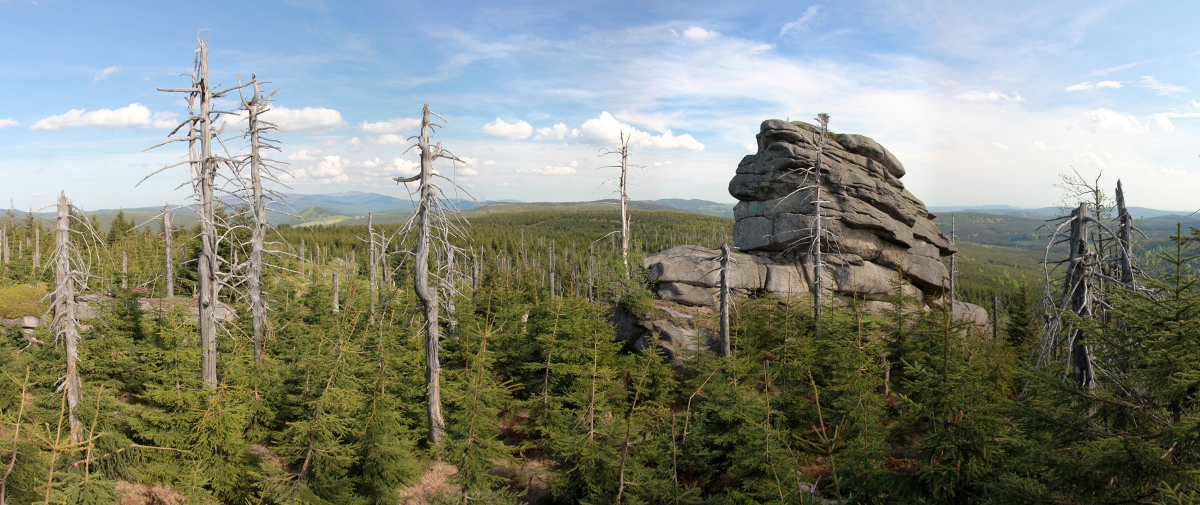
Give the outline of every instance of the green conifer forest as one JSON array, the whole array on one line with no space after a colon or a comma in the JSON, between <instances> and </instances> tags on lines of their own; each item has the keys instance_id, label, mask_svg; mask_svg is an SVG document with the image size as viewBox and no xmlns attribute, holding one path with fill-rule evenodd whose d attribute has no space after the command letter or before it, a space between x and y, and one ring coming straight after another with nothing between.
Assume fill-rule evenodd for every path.
<instances>
[{"instance_id":1,"label":"green conifer forest","mask_svg":"<svg viewBox=\"0 0 1200 505\"><path fill-rule=\"evenodd\" d=\"M247 307L232 288L218 296L240 316L223 324L218 344L218 385L210 389L201 385L200 348L191 296L199 229L174 228L177 299L165 302L163 229L154 223L128 223L123 216L86 244L91 292L114 294L91 303L96 317L81 321L79 433L72 433L66 412L64 348L44 326L27 336L13 326L0 339L0 490L6 503L732 503L1195 503L1199 500L1200 280L1195 269L1200 231L1177 232L1157 254L1159 265L1140 290L1112 290L1106 319L1073 319L1095 348L1098 363L1114 363L1091 392L1080 388L1057 367L1033 366L1043 319L1036 271L1024 282L988 285L984 275L968 288L1006 293L999 338L938 311L913 310L898 288L889 312L868 313L854 300L829 306L816 339L810 299L736 298L731 317L731 356L696 351L675 367L652 344L639 349L617 339L612 314L659 311L637 268L626 278L611 231L619 221L613 211L531 212L479 215L466 221L455 272L445 274L441 354L446 436L434 446L426 435L421 308L411 286L411 243L391 224L375 234L393 238L383 255L376 311L371 313L366 226L281 227L273 240L284 245L263 278L271 310L262 359L255 362ZM40 236L43 256L54 246L43 221L11 214L4 222L12 244L23 244L3 268L0 311L5 318L45 311L54 268L32 266L32 240ZM680 244L718 245L729 240L730 219L657 211L632 214L634 259ZM339 311L334 312L331 275L338 272Z\"/></svg>"}]
</instances>

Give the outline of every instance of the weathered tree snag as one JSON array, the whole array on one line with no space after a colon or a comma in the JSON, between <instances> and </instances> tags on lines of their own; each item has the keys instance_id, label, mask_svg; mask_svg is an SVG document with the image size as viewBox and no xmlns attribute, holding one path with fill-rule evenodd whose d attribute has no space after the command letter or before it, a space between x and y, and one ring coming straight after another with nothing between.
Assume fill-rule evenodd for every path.
<instances>
[{"instance_id":1,"label":"weathered tree snag","mask_svg":"<svg viewBox=\"0 0 1200 505\"><path fill-rule=\"evenodd\" d=\"M998 295L994 293L992 297L992 337L993 341L998 340L999 336L999 306Z\"/></svg>"},{"instance_id":2,"label":"weathered tree snag","mask_svg":"<svg viewBox=\"0 0 1200 505\"><path fill-rule=\"evenodd\" d=\"M41 228L40 223L33 228L35 233L34 242L34 247L32 259L32 269L34 278L36 278L36 271L40 265L40 230Z\"/></svg>"},{"instance_id":3,"label":"weathered tree snag","mask_svg":"<svg viewBox=\"0 0 1200 505\"><path fill-rule=\"evenodd\" d=\"M730 249L727 243L723 243L721 247L722 253L720 261L721 268L720 287L720 324L721 352L722 356L729 356L731 352L730 332L729 323L730 289L729 278Z\"/></svg>"},{"instance_id":4,"label":"weathered tree snag","mask_svg":"<svg viewBox=\"0 0 1200 505\"><path fill-rule=\"evenodd\" d=\"M335 269L331 274L331 283L332 289L331 293L332 313L335 314L339 313L340 309L339 304L339 288L338 273Z\"/></svg>"},{"instance_id":5,"label":"weathered tree snag","mask_svg":"<svg viewBox=\"0 0 1200 505\"><path fill-rule=\"evenodd\" d=\"M956 299L957 264L956 261L956 251L950 255L949 282L949 296L952 306ZM956 236L956 228L955 215L951 214L951 225L950 242L955 244Z\"/></svg>"},{"instance_id":6,"label":"weathered tree snag","mask_svg":"<svg viewBox=\"0 0 1200 505\"><path fill-rule=\"evenodd\" d=\"M68 411L71 441L76 444L81 440L82 430L76 411L81 399L81 383L77 368L78 358L78 345L80 338L76 316L75 288L77 280L72 269L71 260L72 254L70 224L70 204L64 193L60 193L57 204L55 261L56 281L54 296L55 327L57 335L63 339L66 357L66 377L62 387L66 388L66 400Z\"/></svg>"},{"instance_id":7,"label":"weathered tree snag","mask_svg":"<svg viewBox=\"0 0 1200 505\"><path fill-rule=\"evenodd\" d=\"M165 272L166 298L170 299L174 297L174 269L172 241L173 231L171 221L169 206L164 205L162 215L164 232Z\"/></svg>"},{"instance_id":8,"label":"weathered tree snag","mask_svg":"<svg viewBox=\"0 0 1200 505\"><path fill-rule=\"evenodd\" d=\"M627 188L628 156L629 156L628 145L631 137L622 131L619 138L619 150L605 149L600 152L600 156L615 154L620 156L620 164L611 166L611 168L620 168L619 180L620 216L621 221L620 225L621 251L625 278L629 277L629 224Z\"/></svg>"},{"instance_id":9,"label":"weathered tree snag","mask_svg":"<svg viewBox=\"0 0 1200 505\"><path fill-rule=\"evenodd\" d=\"M435 237L435 220L439 220L439 233L448 234L450 226L445 220L438 203L438 189L433 182L433 163L438 157L461 162L457 157L442 148L441 144L431 145L429 136L434 126L431 121L431 113L427 104L423 108L421 132L414 147L418 149L421 157L421 173L415 176L406 178L393 178L398 183L420 182L418 200L414 215L418 232L413 273L414 277L414 289L422 304L425 318L426 393L428 434L430 445L440 445L445 432L445 427L440 394L440 362L439 357L440 339L438 290L430 285L430 271L429 258ZM452 248L448 244L444 244L449 252Z\"/></svg>"},{"instance_id":10,"label":"weathered tree snag","mask_svg":"<svg viewBox=\"0 0 1200 505\"><path fill-rule=\"evenodd\" d=\"M1118 259L1120 264L1119 280L1127 285L1132 285L1134 280L1132 243L1133 221L1127 210L1121 181L1117 180L1116 201L1118 213L1118 227L1117 240L1121 253Z\"/></svg>"},{"instance_id":11,"label":"weathered tree snag","mask_svg":"<svg viewBox=\"0 0 1200 505\"><path fill-rule=\"evenodd\" d=\"M369 252L368 256L369 266L369 291L370 313L370 322L372 325L375 321L375 316L377 300L377 260L375 236L373 230L373 217L372 213L368 213L368 236Z\"/></svg>"},{"instance_id":12,"label":"weathered tree snag","mask_svg":"<svg viewBox=\"0 0 1200 505\"><path fill-rule=\"evenodd\" d=\"M122 251L121 278L121 289L128 289L128 260L127 251Z\"/></svg>"},{"instance_id":13,"label":"weathered tree snag","mask_svg":"<svg viewBox=\"0 0 1200 505\"><path fill-rule=\"evenodd\" d=\"M824 147L827 141L829 116L821 112L816 118L819 125L819 138L816 143L817 151L813 167L815 195L813 202L813 243L811 247L813 254L813 277L812 288L813 294L814 336L820 338L821 303L823 284L822 235L821 165Z\"/></svg>"},{"instance_id":14,"label":"weathered tree snag","mask_svg":"<svg viewBox=\"0 0 1200 505\"><path fill-rule=\"evenodd\" d=\"M1092 257L1088 240L1088 208L1086 203L1081 203L1077 210L1073 213L1071 226L1068 282L1064 289L1068 290L1072 310L1081 317L1091 317L1093 308L1091 277L1093 273ZM1094 369L1089 346L1084 341L1082 330L1076 329L1072 332L1071 347L1073 377L1076 383L1083 389L1090 391L1095 387Z\"/></svg>"},{"instance_id":15,"label":"weathered tree snag","mask_svg":"<svg viewBox=\"0 0 1200 505\"><path fill-rule=\"evenodd\" d=\"M246 281L252 316L254 356L256 362L260 361L267 323L267 303L262 294L262 283L264 240L267 227L262 177L263 163L261 148L265 139L261 138L261 133L274 126L261 120L260 115L269 110L270 96L262 97L256 76L252 75L252 95L250 100L242 99L242 104L247 113L248 126L247 131L250 141L250 154L249 158L251 190L251 208L253 215L253 226L251 234L251 253L247 263Z\"/></svg>"}]
</instances>

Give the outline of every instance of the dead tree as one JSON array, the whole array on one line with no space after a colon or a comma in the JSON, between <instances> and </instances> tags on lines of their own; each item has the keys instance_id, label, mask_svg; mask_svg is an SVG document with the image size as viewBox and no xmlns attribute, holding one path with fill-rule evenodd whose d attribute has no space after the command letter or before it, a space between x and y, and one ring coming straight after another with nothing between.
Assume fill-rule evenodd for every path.
<instances>
[{"instance_id":1,"label":"dead tree","mask_svg":"<svg viewBox=\"0 0 1200 505\"><path fill-rule=\"evenodd\" d=\"M627 174L630 167L628 160L629 153L628 146L631 137L624 132L620 132L619 149L601 149L599 156L619 155L621 164L608 166L600 168L620 168L620 174L618 179L619 185L620 226L621 250L625 278L629 276L629 225L627 187Z\"/></svg>"},{"instance_id":2,"label":"dead tree","mask_svg":"<svg viewBox=\"0 0 1200 505\"><path fill-rule=\"evenodd\" d=\"M78 346L80 338L76 316L75 291L76 283L71 266L72 253L70 223L70 204L64 193L60 193L57 204L55 261L56 277L54 304L56 334L63 339L66 357L66 376L62 386L66 389L71 442L76 443L80 441L82 433L80 422L76 413L81 397L81 383L77 369L78 357Z\"/></svg>"},{"instance_id":3,"label":"dead tree","mask_svg":"<svg viewBox=\"0 0 1200 505\"><path fill-rule=\"evenodd\" d=\"M72 443L78 443L83 435L76 411L81 399L81 383L77 365L79 360L78 347L80 338L75 297L77 293L87 289L89 265L88 261L103 242L95 231L91 229L86 220L72 214L73 207L63 192L57 199L57 211L55 231L55 247L51 260L55 269L55 289L49 296L53 299L52 309L55 315L51 324L57 338L62 339L65 348L66 362L66 374L61 383L61 391L65 389ZM77 223L84 230L73 232L78 234L83 242L90 242L97 247L86 248L89 252L85 259L84 248L78 246L72 236L71 219L76 219Z\"/></svg>"},{"instance_id":4,"label":"dead tree","mask_svg":"<svg viewBox=\"0 0 1200 505\"><path fill-rule=\"evenodd\" d=\"M784 252L790 252L800 247L807 247L805 254L811 265L811 271L806 268L806 272L811 272L811 287L813 298L814 336L820 337L820 323L822 312L822 300L824 289L824 270L826 266L823 254L826 249L836 256L840 256L837 237L823 223L830 218L823 213L824 204L832 202L823 199L822 165L825 147L829 138L828 125L831 116L821 112L815 119L818 127L812 139L804 139L811 145L815 152L810 166L802 166L786 171L781 177L799 177L795 189L779 200L776 206L784 204L788 199L797 196L807 199L807 205L811 206L806 229L796 230L802 236Z\"/></svg>"},{"instance_id":5,"label":"dead tree","mask_svg":"<svg viewBox=\"0 0 1200 505\"><path fill-rule=\"evenodd\" d=\"M368 238L369 252L368 256L369 266L369 291L370 313L370 322L374 324L378 293L377 288L378 281L377 274L377 262L376 243L373 225L373 218L372 213L368 213Z\"/></svg>"},{"instance_id":6,"label":"dead tree","mask_svg":"<svg viewBox=\"0 0 1200 505\"><path fill-rule=\"evenodd\" d=\"M723 243L721 247L720 270L721 270L720 285L720 335L722 348L721 350L722 356L730 356L731 350L729 319L729 312L731 297L729 282L729 269L731 258L731 254L730 249L727 243Z\"/></svg>"},{"instance_id":7,"label":"dead tree","mask_svg":"<svg viewBox=\"0 0 1200 505\"><path fill-rule=\"evenodd\" d=\"M34 227L34 247L32 259L32 271L36 272L40 265L40 234L41 226L40 223Z\"/></svg>"},{"instance_id":8,"label":"dead tree","mask_svg":"<svg viewBox=\"0 0 1200 505\"><path fill-rule=\"evenodd\" d=\"M128 260L127 251L122 250L121 275L121 289L128 289Z\"/></svg>"},{"instance_id":9,"label":"dead tree","mask_svg":"<svg viewBox=\"0 0 1200 505\"><path fill-rule=\"evenodd\" d=\"M169 134L172 138L146 149L152 149L174 142L188 142L190 155L186 161L166 166L146 176L142 181L170 168L187 165L192 169L189 183L192 187L201 229L201 251L197 263L197 282L198 316L201 345L201 374L204 387L215 388L217 384L216 363L217 355L217 324L215 312L220 284L218 277L219 263L216 253L219 240L215 207L219 203L214 194L220 190L216 185L219 164L232 162L229 157L215 156L213 143L218 140L218 132L213 123L225 112L213 109L214 100L223 97L230 89L215 91L209 80L207 42L197 35L197 46L190 86L186 88L159 88L160 91L184 93L188 104L188 118ZM182 129L187 136L175 137Z\"/></svg>"},{"instance_id":10,"label":"dead tree","mask_svg":"<svg viewBox=\"0 0 1200 505\"><path fill-rule=\"evenodd\" d=\"M166 298L170 299L174 297L174 267L172 241L173 231L170 214L169 206L164 205L162 214L164 234L165 272Z\"/></svg>"},{"instance_id":11,"label":"dead tree","mask_svg":"<svg viewBox=\"0 0 1200 505\"><path fill-rule=\"evenodd\" d=\"M956 291L957 271L956 252L950 255L949 280L949 296L952 308L956 300ZM951 227L950 240L951 244L954 244L956 239L956 224L955 220L956 216L952 214L951 217Z\"/></svg>"},{"instance_id":12,"label":"dead tree","mask_svg":"<svg viewBox=\"0 0 1200 505\"><path fill-rule=\"evenodd\" d=\"M1044 265L1046 290L1042 301L1047 320L1038 350L1031 360L1035 368L1058 363L1065 368L1065 375L1086 391L1093 391L1099 384L1098 372L1120 370L1123 364L1113 362L1096 364L1096 355L1080 328L1064 315L1068 312L1081 319L1106 317L1106 290L1125 289L1141 290L1136 281L1137 270L1134 264L1131 242L1135 229L1125 206L1123 190L1118 182L1116 230L1106 224L1107 200L1098 188L1098 178L1095 184L1079 178L1064 177L1065 186L1079 202L1069 215L1058 218L1059 223L1050 234ZM1066 243L1069 257L1058 261L1050 261L1051 248ZM1061 276L1056 272L1063 266L1067 268ZM1057 296L1051 291L1056 286L1061 290Z\"/></svg>"},{"instance_id":13,"label":"dead tree","mask_svg":"<svg viewBox=\"0 0 1200 505\"><path fill-rule=\"evenodd\" d=\"M262 95L256 76L252 75L252 94L249 100L239 91L243 110L246 112L248 122L245 136L249 138L250 152L245 162L249 167L250 190L248 203L253 215L253 222L250 241L251 250L246 266L245 280L252 315L254 354L256 362L260 360L267 324L267 303L262 292L262 285L264 242L268 226L263 181L264 177L273 178L267 170L262 150L279 150L276 144L263 134L275 128L274 124L263 120L261 116L270 110L270 104L274 92L267 96Z\"/></svg>"},{"instance_id":14,"label":"dead tree","mask_svg":"<svg viewBox=\"0 0 1200 505\"><path fill-rule=\"evenodd\" d=\"M441 203L446 200L433 178L440 177L453 184L450 180L433 173L433 163L439 158L462 163L458 157L443 148L440 142L432 146L429 136L437 126L431 120L431 116L440 117L430 111L427 103L423 109L420 135L415 137L416 143L408 148L418 150L421 158L420 173L412 177L392 179L399 183L418 182L416 209L401 229L406 232L415 228L417 234L413 273L415 293L422 303L425 321L425 368L428 435L430 444L437 446L442 440L445 430L441 401L439 352L440 341L438 290L431 286L430 257L431 250L437 258L435 248L453 252L449 239L451 235L464 235L455 220L458 216L457 207L447 208Z\"/></svg>"},{"instance_id":15,"label":"dead tree","mask_svg":"<svg viewBox=\"0 0 1200 505\"><path fill-rule=\"evenodd\" d=\"M814 230L812 235L813 269L814 336L820 338L821 300L823 285L823 266L821 246L822 230L821 165L824 147L827 142L829 115L822 113L817 116L819 131L819 137L816 142L817 152L813 169L814 185L813 214L812 225Z\"/></svg>"},{"instance_id":16,"label":"dead tree","mask_svg":"<svg viewBox=\"0 0 1200 505\"><path fill-rule=\"evenodd\" d=\"M340 310L339 297L339 284L338 273L335 269L331 274L331 292L332 314L338 314Z\"/></svg>"}]
</instances>

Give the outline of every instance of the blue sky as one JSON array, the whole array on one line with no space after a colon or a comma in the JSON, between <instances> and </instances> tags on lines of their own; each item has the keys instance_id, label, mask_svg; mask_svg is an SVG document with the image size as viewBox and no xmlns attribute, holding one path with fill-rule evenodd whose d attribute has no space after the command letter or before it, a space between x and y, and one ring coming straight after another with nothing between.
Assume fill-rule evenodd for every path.
<instances>
[{"instance_id":1,"label":"blue sky","mask_svg":"<svg viewBox=\"0 0 1200 505\"><path fill-rule=\"evenodd\" d=\"M808 119L823 111L832 115L831 130L872 136L902 159L909 189L929 205L1008 204L1033 207L1059 203L1058 174L1076 170L1091 178L1103 171L1106 187L1122 178L1131 205L1177 210L1200 209L1200 39L1198 2L606 2L206 2L202 12L189 3L0 0L0 197L20 209L49 206L60 189L86 209L183 203L183 170L168 171L135 188L145 174L184 155L173 146L143 154L143 149L164 139L171 123L186 113L182 100L154 88L180 86L191 65L196 29L208 29L213 81L229 85L254 73L278 88L276 117L295 192L371 191L404 196L389 178L412 172L416 157L403 151L424 102L448 121L435 137L470 165L440 167L480 200L571 201L609 197L612 160L596 156L621 131L634 131L632 199L695 198L732 202L725 188L738 162L749 150L762 119Z\"/></svg>"}]
</instances>

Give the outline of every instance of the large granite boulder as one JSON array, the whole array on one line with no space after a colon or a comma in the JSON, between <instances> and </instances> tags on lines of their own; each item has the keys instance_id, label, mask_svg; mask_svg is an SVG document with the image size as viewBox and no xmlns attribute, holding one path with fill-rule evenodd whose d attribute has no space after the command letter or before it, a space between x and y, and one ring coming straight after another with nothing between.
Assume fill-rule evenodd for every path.
<instances>
[{"instance_id":1,"label":"large granite boulder","mask_svg":"<svg viewBox=\"0 0 1200 505\"><path fill-rule=\"evenodd\" d=\"M947 272L940 259L956 251L954 244L936 227L935 218L919 199L906 190L900 179L905 175L905 168L891 152L869 137L850 134L828 134L820 170L824 218L822 224L836 240L821 244L823 252L835 258L853 258L841 262L866 269L858 273L852 268L843 273L855 279L878 277L870 270L876 266L892 271L902 271L905 279L929 296L940 292ZM817 127L798 121L766 120L762 124L757 139L758 150L741 161L729 186L729 193L740 201L735 208L734 242L740 252L789 253L805 252L809 249L815 189L800 189L811 184L816 155ZM877 282L869 292L876 292Z\"/></svg>"},{"instance_id":2,"label":"large granite boulder","mask_svg":"<svg viewBox=\"0 0 1200 505\"><path fill-rule=\"evenodd\" d=\"M646 257L643 266L649 271L648 280L659 298L684 305L711 307L717 305L720 283L719 250L690 245L677 247ZM814 276L811 266L789 255L757 252L753 254L732 253L729 278L731 290L736 294L764 293L775 298L801 297L810 294ZM880 301L888 299L898 287L902 293L915 301L920 301L923 293L906 278L900 277L898 269L885 267L851 254L830 255L829 265L822 274L824 292Z\"/></svg>"}]
</instances>

